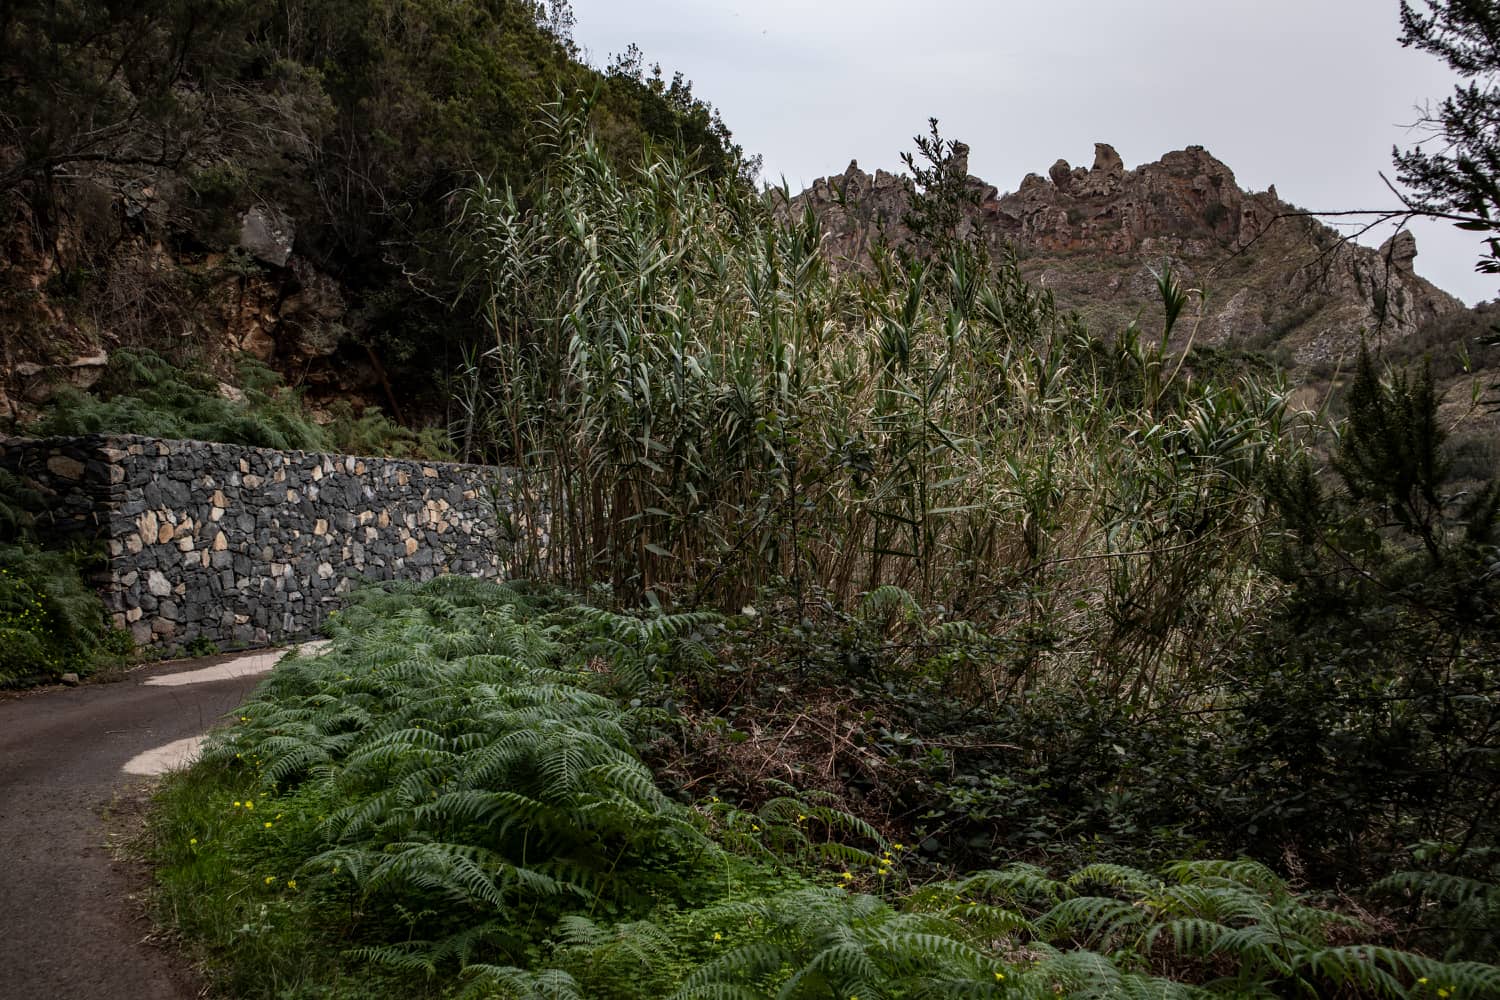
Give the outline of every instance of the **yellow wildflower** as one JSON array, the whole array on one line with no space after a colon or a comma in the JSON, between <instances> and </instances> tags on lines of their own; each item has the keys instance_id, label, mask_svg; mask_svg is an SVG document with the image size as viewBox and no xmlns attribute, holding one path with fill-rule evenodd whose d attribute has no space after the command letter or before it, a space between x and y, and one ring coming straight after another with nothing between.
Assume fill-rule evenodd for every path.
<instances>
[{"instance_id":1,"label":"yellow wildflower","mask_svg":"<svg viewBox=\"0 0 1500 1000\"><path fill-rule=\"evenodd\" d=\"M194 846L198 844L198 838L190 838L189 843L190 846Z\"/></svg>"},{"instance_id":2,"label":"yellow wildflower","mask_svg":"<svg viewBox=\"0 0 1500 1000\"><path fill-rule=\"evenodd\" d=\"M250 800L246 800L244 803L244 808L248 810L253 810L255 804Z\"/></svg>"},{"instance_id":3,"label":"yellow wildflower","mask_svg":"<svg viewBox=\"0 0 1500 1000\"><path fill-rule=\"evenodd\" d=\"M270 821L266 821L263 825L264 828L268 829L272 827L273 823Z\"/></svg>"},{"instance_id":4,"label":"yellow wildflower","mask_svg":"<svg viewBox=\"0 0 1500 1000\"><path fill-rule=\"evenodd\" d=\"M713 936L714 941L719 942L717 941L722 941L722 934L719 932L715 932Z\"/></svg>"},{"instance_id":5,"label":"yellow wildflower","mask_svg":"<svg viewBox=\"0 0 1500 1000\"><path fill-rule=\"evenodd\" d=\"M289 879L286 886L290 889L295 890L298 888L297 883L295 879Z\"/></svg>"},{"instance_id":6,"label":"yellow wildflower","mask_svg":"<svg viewBox=\"0 0 1500 1000\"><path fill-rule=\"evenodd\" d=\"M275 876L266 876L264 879L264 884L269 886L269 885L273 884L276 880Z\"/></svg>"}]
</instances>

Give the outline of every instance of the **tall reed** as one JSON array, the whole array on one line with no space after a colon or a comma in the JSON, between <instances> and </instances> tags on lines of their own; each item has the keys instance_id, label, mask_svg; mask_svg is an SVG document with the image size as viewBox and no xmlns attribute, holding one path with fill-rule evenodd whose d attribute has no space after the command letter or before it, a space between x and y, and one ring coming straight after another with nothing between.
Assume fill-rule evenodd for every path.
<instances>
[{"instance_id":1,"label":"tall reed","mask_svg":"<svg viewBox=\"0 0 1500 1000\"><path fill-rule=\"evenodd\" d=\"M926 605L979 621L1016 639L1020 666L992 679L996 694L1028 683L1039 670L1063 666L1121 697L1148 698L1168 673L1198 669L1258 607L1250 562L1263 512L1253 480L1283 439L1284 396L1247 378L1228 385L1197 382L1167 347L1172 326L1192 299L1168 273L1161 279L1167 319L1158 339L1133 328L1106 342L1022 280L1016 262L956 241L934 260L877 252L868 269L830 269L819 218L778 189L759 194L697 175L670 152L657 152L628 174L612 165L576 116L555 107L541 124L543 140L557 149L548 171L525 196L481 185L466 194L462 257L482 298L494 342L467 366L471 427L493 456L521 469L513 488L515 571L584 587L607 583L619 599L739 608L770 583L846 606L861 593L895 584Z\"/></svg>"}]
</instances>

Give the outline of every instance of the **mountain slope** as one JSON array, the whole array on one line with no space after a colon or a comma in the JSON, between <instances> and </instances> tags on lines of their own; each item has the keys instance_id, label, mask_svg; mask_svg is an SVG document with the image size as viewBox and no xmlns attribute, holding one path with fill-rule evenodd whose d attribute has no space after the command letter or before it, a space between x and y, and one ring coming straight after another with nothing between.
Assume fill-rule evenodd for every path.
<instances>
[{"instance_id":1,"label":"mountain slope","mask_svg":"<svg viewBox=\"0 0 1500 1000\"><path fill-rule=\"evenodd\" d=\"M1389 342L1403 341L1439 318L1463 309L1462 303L1414 273L1415 239L1404 231L1377 250L1342 240L1333 230L1281 200L1274 189L1257 193L1241 190L1231 169L1198 145L1166 154L1159 160L1128 171L1113 147L1100 143L1091 168L1074 167L1059 159L1045 177L1030 173L1016 191L1003 194L978 177L966 176L967 203L959 231L979 234L996 249L1013 246L1029 279L1053 292L1061 305L1078 310L1098 333L1106 333L1159 312L1154 273L1169 264L1186 285L1203 293L1188 310L1201 315L1195 342L1275 351L1291 365L1323 368L1357 349L1360 331ZM831 235L830 252L846 261L863 259L876 239L900 246L911 238L903 220L909 198L903 178L879 170L872 176L852 163L843 174L818 180L798 200L819 210ZM956 144L954 169L966 174L966 147Z\"/></svg>"}]
</instances>

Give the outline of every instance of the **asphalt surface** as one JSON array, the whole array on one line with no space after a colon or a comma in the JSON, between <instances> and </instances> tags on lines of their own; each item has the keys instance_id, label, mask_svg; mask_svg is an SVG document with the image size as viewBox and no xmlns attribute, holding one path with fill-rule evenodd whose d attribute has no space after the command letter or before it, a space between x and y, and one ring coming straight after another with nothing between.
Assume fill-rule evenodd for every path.
<instances>
[{"instance_id":1,"label":"asphalt surface","mask_svg":"<svg viewBox=\"0 0 1500 1000\"><path fill-rule=\"evenodd\" d=\"M148 686L148 678L203 668L231 659L223 656L160 665L132 673L120 682L40 690L0 701L0 1000L193 1000L201 987L184 961L150 937L152 928L137 897L150 877L139 865L118 857L110 845L121 837L119 822L106 822L110 816L137 811L153 780L122 773L122 766L138 755L171 742L204 733L244 701L263 674L175 686Z\"/></svg>"}]
</instances>

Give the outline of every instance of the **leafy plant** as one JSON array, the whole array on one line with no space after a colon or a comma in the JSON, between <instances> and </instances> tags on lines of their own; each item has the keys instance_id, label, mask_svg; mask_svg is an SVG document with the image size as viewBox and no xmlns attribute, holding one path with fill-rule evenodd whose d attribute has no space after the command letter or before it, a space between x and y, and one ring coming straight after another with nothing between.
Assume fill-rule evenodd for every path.
<instances>
[{"instance_id":1,"label":"leafy plant","mask_svg":"<svg viewBox=\"0 0 1500 1000\"><path fill-rule=\"evenodd\" d=\"M1123 865L1093 864L1060 881L1036 866L1014 865L911 886L901 845L885 845L876 831L787 787L754 810L716 797L686 805L662 788L632 750L633 733L663 714L619 689L644 654L704 670L693 634L706 620L648 616L635 624L537 588L447 578L364 591L332 624L329 651L285 659L194 768L168 786L155 822L155 850L170 912L209 944L237 996L372 994L544 997L787 997L1331 995L1341 990L1379 995L1486 995L1500 985L1500 969L1350 943L1364 928L1299 896L1269 870L1252 862L1182 862L1158 875Z\"/></svg>"}]
</instances>

